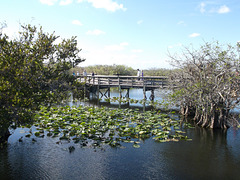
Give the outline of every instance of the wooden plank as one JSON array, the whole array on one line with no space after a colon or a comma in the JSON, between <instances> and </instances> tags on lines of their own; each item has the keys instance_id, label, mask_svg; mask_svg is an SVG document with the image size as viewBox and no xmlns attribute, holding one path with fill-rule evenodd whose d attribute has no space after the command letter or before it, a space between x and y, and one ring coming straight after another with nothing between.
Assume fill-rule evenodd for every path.
<instances>
[{"instance_id":1,"label":"wooden plank","mask_svg":"<svg viewBox=\"0 0 240 180\"><path fill-rule=\"evenodd\" d=\"M96 76L78 76L80 82L86 83L86 85L93 86L99 86L100 90L101 88L110 87L117 87L121 86L123 88L142 88L145 86L146 89L151 89L162 88L166 87L168 83L167 81L167 77L163 76L154 76L140 77L140 81L138 76L106 76L98 75Z\"/></svg>"}]
</instances>

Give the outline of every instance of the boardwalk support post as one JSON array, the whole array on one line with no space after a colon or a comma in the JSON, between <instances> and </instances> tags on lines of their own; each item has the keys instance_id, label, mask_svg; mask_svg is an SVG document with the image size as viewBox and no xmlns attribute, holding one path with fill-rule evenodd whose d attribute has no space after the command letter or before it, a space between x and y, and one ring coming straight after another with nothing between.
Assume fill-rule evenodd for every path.
<instances>
[{"instance_id":1,"label":"boardwalk support post","mask_svg":"<svg viewBox=\"0 0 240 180\"><path fill-rule=\"evenodd\" d=\"M86 84L84 84L84 101L86 99L87 89Z\"/></svg>"},{"instance_id":2,"label":"boardwalk support post","mask_svg":"<svg viewBox=\"0 0 240 180\"><path fill-rule=\"evenodd\" d=\"M127 92L125 96L127 98L129 98L129 89L128 87Z\"/></svg>"},{"instance_id":3,"label":"boardwalk support post","mask_svg":"<svg viewBox=\"0 0 240 180\"><path fill-rule=\"evenodd\" d=\"M143 81L143 99L146 100L147 99L146 94L146 88L144 78Z\"/></svg>"},{"instance_id":4,"label":"boardwalk support post","mask_svg":"<svg viewBox=\"0 0 240 180\"><path fill-rule=\"evenodd\" d=\"M118 75L118 79L119 91L119 97L121 100L122 96L121 89L120 79Z\"/></svg>"},{"instance_id":5,"label":"boardwalk support post","mask_svg":"<svg viewBox=\"0 0 240 180\"><path fill-rule=\"evenodd\" d=\"M157 76L141 77L139 81L139 77L135 76L108 76L104 75L88 76L83 76L79 75L79 81L83 83L85 83L84 92L84 97L88 96L88 91L94 93L95 96L99 99L101 95L110 98L111 88L114 87L118 87L119 91L119 97L122 98L122 89L126 89L127 91L126 95L125 96L126 98L130 98L129 92L131 87L132 88L138 88L143 89L143 97L145 100L149 97L146 96L146 91L151 91L151 95L150 95L149 99L153 101L155 97L154 92L155 89L163 88L167 88L168 84L167 81L167 77L163 76ZM103 92L99 91L103 89L108 89Z\"/></svg>"},{"instance_id":6,"label":"boardwalk support post","mask_svg":"<svg viewBox=\"0 0 240 180\"><path fill-rule=\"evenodd\" d=\"M154 95L154 89L152 89L151 92L150 100L153 101L154 101L155 96Z\"/></svg>"}]
</instances>

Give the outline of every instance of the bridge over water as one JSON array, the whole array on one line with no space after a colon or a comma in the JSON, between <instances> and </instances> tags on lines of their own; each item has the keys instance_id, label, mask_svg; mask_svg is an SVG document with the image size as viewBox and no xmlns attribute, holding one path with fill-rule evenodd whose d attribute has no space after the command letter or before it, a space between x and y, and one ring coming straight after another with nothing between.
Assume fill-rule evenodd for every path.
<instances>
[{"instance_id":1,"label":"bridge over water","mask_svg":"<svg viewBox=\"0 0 240 180\"><path fill-rule=\"evenodd\" d=\"M156 89L163 88L167 88L168 86L167 76L148 76L144 77L130 76L117 76L119 75L111 76L101 75L89 76L91 75L85 76L81 75L79 76L78 77L79 81L85 83L85 93L88 92L94 93L98 98L107 97L105 98L110 98L111 88L118 88L120 99L122 96L122 90L125 89L127 90L126 96L124 97L129 98L129 89L134 88L143 89L143 99L147 99L146 95L146 91L151 91L151 93L150 100L154 100L154 90Z\"/></svg>"}]
</instances>

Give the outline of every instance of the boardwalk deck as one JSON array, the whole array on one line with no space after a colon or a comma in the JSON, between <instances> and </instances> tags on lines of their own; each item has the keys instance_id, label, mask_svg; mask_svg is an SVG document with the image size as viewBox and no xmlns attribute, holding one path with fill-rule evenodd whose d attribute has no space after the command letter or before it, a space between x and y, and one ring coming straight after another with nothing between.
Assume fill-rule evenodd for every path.
<instances>
[{"instance_id":1,"label":"boardwalk deck","mask_svg":"<svg viewBox=\"0 0 240 180\"><path fill-rule=\"evenodd\" d=\"M138 88L143 89L143 93L145 100L146 98L146 91L150 91L152 92L151 97L150 99L154 99L154 90L157 89L162 88L166 88L168 85L167 77L163 76L149 76L145 77L129 76L106 76L102 75L90 76L84 76L80 75L82 76L78 76L79 81L85 83L86 89L90 89L90 92L96 93L99 97L99 93L103 94L101 95L107 97L106 95L107 93L109 98L110 96L110 88L114 87L118 87L120 96L121 98L121 90L123 89L127 89L127 96L129 96L129 89L132 88ZM101 93L100 89L107 89L105 93Z\"/></svg>"},{"instance_id":2,"label":"boardwalk deck","mask_svg":"<svg viewBox=\"0 0 240 180\"><path fill-rule=\"evenodd\" d=\"M86 85L96 86L100 86L100 88L114 87L118 87L120 86L123 88L143 88L144 86L147 88L151 89L162 88L166 88L168 84L167 81L167 77L163 76L150 76L146 77L126 76L109 76L98 75L94 76L78 76L79 80L86 83Z\"/></svg>"}]
</instances>

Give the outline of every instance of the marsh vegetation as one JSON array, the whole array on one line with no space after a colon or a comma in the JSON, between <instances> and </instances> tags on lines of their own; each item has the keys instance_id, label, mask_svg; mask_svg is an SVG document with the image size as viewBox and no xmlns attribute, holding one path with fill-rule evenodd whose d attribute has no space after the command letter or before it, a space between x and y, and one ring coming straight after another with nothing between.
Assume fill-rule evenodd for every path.
<instances>
[{"instance_id":1,"label":"marsh vegetation","mask_svg":"<svg viewBox=\"0 0 240 180\"><path fill-rule=\"evenodd\" d=\"M79 143L83 146L101 146L105 144L115 147L120 147L122 142L132 143L135 148L140 147L140 141L151 137L156 141L163 142L185 140L189 140L185 133L181 128L186 126L189 127L189 123L183 123L177 119L172 118L168 115L156 110L151 111L141 112L137 109L122 109L88 106L71 107L67 106L63 107L50 107L52 108L42 107L40 110L35 116L34 126L38 128L34 133L30 127L29 133L24 136L30 138L48 136L59 138L59 142L64 141L72 141L75 143Z\"/></svg>"}]
</instances>

